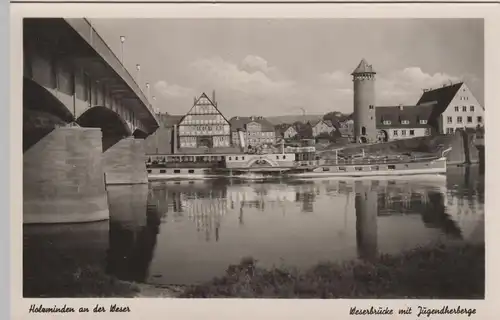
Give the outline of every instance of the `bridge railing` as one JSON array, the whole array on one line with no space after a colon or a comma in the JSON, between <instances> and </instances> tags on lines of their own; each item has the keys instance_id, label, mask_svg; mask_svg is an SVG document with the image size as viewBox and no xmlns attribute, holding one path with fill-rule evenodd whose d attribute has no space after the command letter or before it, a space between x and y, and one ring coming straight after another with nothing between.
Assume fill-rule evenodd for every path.
<instances>
[{"instance_id":1,"label":"bridge railing","mask_svg":"<svg viewBox=\"0 0 500 320\"><path fill-rule=\"evenodd\" d=\"M88 20L84 18L67 18L65 20L73 29L79 33L82 37L124 81L139 98L143 104L149 111L152 117L158 122L156 115L151 105L139 84L138 84L113 51L96 31Z\"/></svg>"}]
</instances>

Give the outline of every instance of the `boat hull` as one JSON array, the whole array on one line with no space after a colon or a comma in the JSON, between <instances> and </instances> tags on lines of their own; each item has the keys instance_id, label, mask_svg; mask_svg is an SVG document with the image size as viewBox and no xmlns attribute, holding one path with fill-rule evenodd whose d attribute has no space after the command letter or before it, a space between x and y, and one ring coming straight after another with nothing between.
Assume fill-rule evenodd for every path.
<instances>
[{"instance_id":1,"label":"boat hull","mask_svg":"<svg viewBox=\"0 0 500 320\"><path fill-rule=\"evenodd\" d=\"M409 176L413 175L446 174L446 158L440 158L431 160L400 163L380 163L358 164L340 165L342 164L330 165L325 164L321 165L298 167L290 167L238 168L163 168L148 169L148 176L150 180L191 179L201 179L222 177L237 178L244 177L249 174L261 174L263 178L267 177L314 178L359 177Z\"/></svg>"}]
</instances>

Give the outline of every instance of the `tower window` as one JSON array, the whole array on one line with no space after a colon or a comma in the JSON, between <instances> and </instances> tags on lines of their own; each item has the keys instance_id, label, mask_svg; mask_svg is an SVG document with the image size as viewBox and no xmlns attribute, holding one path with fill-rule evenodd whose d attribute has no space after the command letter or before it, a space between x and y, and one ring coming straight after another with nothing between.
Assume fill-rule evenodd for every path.
<instances>
[{"instance_id":1,"label":"tower window","mask_svg":"<svg viewBox=\"0 0 500 320\"><path fill-rule=\"evenodd\" d=\"M372 110L374 109L374 106L373 105L369 105L369 109Z\"/></svg>"},{"instance_id":2,"label":"tower window","mask_svg":"<svg viewBox=\"0 0 500 320\"><path fill-rule=\"evenodd\" d=\"M366 127L363 126L361 129L361 133L362 135L366 135Z\"/></svg>"}]
</instances>

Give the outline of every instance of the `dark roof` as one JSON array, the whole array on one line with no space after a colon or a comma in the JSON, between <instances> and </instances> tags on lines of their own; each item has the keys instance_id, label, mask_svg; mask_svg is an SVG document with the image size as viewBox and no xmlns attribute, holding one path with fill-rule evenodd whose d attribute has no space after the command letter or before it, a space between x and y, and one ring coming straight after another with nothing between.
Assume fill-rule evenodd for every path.
<instances>
[{"instance_id":1,"label":"dark roof","mask_svg":"<svg viewBox=\"0 0 500 320\"><path fill-rule=\"evenodd\" d=\"M430 117L432 126L437 126L437 122L438 116L444 112L451 102L463 84L463 81L458 83L431 90L424 91L421 97L417 103L417 105L427 105L432 104L435 106Z\"/></svg>"},{"instance_id":2,"label":"dark roof","mask_svg":"<svg viewBox=\"0 0 500 320\"><path fill-rule=\"evenodd\" d=\"M376 106L376 126L378 129L391 128L427 128L429 124L420 124L420 120L425 120L429 121L433 107L432 105L423 105L419 106ZM401 124L402 120L408 120L409 124ZM383 121L391 121L391 124L384 124Z\"/></svg>"},{"instance_id":3,"label":"dark roof","mask_svg":"<svg viewBox=\"0 0 500 320\"><path fill-rule=\"evenodd\" d=\"M417 103L417 105L428 104L434 103L436 105L437 109L440 113L444 112L464 82L460 82L449 86L445 86L437 89L425 91L424 92L421 97Z\"/></svg>"},{"instance_id":4,"label":"dark roof","mask_svg":"<svg viewBox=\"0 0 500 320\"><path fill-rule=\"evenodd\" d=\"M328 120L319 119L314 121L309 122L312 127L314 127L320 123L320 122L324 122L326 125L331 127L333 126L332 121Z\"/></svg>"},{"instance_id":5,"label":"dark roof","mask_svg":"<svg viewBox=\"0 0 500 320\"><path fill-rule=\"evenodd\" d=\"M376 73L371 64L370 66L364 58L363 58L357 67L352 73L352 75L356 74L369 73Z\"/></svg>"},{"instance_id":6,"label":"dark roof","mask_svg":"<svg viewBox=\"0 0 500 320\"><path fill-rule=\"evenodd\" d=\"M273 124L266 119L262 117L241 117L237 116L230 119L229 122L231 126L231 131L235 131L239 129L244 130L245 130L245 125L251 122L256 122L260 124L262 128L262 131L275 131Z\"/></svg>"},{"instance_id":7,"label":"dark roof","mask_svg":"<svg viewBox=\"0 0 500 320\"><path fill-rule=\"evenodd\" d=\"M290 128L293 128L295 131L296 129L293 125L289 124L278 124L280 125L276 125L275 128L276 132L277 132L282 135Z\"/></svg>"}]
</instances>

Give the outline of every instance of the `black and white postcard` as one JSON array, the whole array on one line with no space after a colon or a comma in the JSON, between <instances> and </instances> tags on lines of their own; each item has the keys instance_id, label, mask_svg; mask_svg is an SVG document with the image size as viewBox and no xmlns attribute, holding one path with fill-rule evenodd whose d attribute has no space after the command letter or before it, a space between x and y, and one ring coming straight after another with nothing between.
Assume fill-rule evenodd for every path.
<instances>
[{"instance_id":1,"label":"black and white postcard","mask_svg":"<svg viewBox=\"0 0 500 320\"><path fill-rule=\"evenodd\" d=\"M407 319L461 318L494 319L494 257L496 177L494 144L499 82L499 5L389 4L109 3L14 3L11 12L11 106L12 194L16 196L11 214L13 318L22 319L63 315L73 320L87 317L214 318L317 318L331 319L357 317Z\"/></svg>"}]
</instances>

